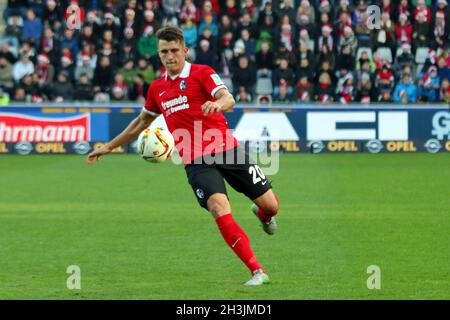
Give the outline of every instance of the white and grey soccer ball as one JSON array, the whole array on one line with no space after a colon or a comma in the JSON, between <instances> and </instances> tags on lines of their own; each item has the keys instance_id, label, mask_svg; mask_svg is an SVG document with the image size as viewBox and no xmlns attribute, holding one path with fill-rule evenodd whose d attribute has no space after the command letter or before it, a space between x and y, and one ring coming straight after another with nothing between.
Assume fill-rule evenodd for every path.
<instances>
[{"instance_id":1,"label":"white and grey soccer ball","mask_svg":"<svg viewBox=\"0 0 450 320\"><path fill-rule=\"evenodd\" d=\"M137 153L145 160L149 162L156 163L160 163L166 161L172 155L174 148L174 139L172 135L168 129L161 127L150 127L141 132L138 138L137 143Z\"/></svg>"}]
</instances>

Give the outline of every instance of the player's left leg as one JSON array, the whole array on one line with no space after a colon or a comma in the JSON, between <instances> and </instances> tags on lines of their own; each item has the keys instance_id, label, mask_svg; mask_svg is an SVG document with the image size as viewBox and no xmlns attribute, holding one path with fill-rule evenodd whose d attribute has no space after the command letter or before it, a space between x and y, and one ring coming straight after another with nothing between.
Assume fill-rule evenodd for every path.
<instances>
[{"instance_id":1,"label":"player's left leg","mask_svg":"<svg viewBox=\"0 0 450 320\"><path fill-rule=\"evenodd\" d=\"M271 188L262 195L253 200L254 204L252 208L253 213L258 217L261 222L263 229L267 234L272 235L277 231L277 225L275 215L277 215L279 207L279 202L278 198L274 193Z\"/></svg>"}]
</instances>

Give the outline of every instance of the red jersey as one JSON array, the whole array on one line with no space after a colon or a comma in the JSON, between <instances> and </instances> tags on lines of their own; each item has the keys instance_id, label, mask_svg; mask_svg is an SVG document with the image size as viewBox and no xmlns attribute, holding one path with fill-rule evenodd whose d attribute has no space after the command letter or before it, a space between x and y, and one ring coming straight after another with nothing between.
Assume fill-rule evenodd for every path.
<instances>
[{"instance_id":1,"label":"red jersey","mask_svg":"<svg viewBox=\"0 0 450 320\"><path fill-rule=\"evenodd\" d=\"M185 164L189 164L193 160L202 156L225 151L239 145L229 129L227 121L222 113L217 113L205 116L202 112L201 107L206 101L215 101L214 96L219 89L227 88L215 71L209 66L186 63L182 71L177 77L172 77L166 73L162 78L153 81L148 89L146 101L143 110L153 116L163 114L169 130L174 136L176 146Z\"/></svg>"}]
</instances>

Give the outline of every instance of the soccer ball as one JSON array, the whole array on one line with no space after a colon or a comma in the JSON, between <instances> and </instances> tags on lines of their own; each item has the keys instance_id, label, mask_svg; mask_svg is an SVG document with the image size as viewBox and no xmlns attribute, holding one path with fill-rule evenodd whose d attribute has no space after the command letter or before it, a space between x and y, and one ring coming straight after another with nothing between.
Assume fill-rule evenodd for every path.
<instances>
[{"instance_id":1,"label":"soccer ball","mask_svg":"<svg viewBox=\"0 0 450 320\"><path fill-rule=\"evenodd\" d=\"M171 133L167 129L160 127L156 127L154 128L148 128L141 132L138 138L137 143L137 151L140 156L145 160L154 163L160 163L165 161L171 156L174 149L174 139Z\"/></svg>"}]
</instances>

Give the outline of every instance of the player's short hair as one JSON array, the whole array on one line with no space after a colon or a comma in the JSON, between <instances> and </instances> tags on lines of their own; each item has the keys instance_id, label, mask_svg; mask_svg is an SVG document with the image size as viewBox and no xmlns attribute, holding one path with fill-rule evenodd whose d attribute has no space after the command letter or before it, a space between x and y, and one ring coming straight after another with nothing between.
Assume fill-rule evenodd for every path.
<instances>
[{"instance_id":1,"label":"player's short hair","mask_svg":"<svg viewBox=\"0 0 450 320\"><path fill-rule=\"evenodd\" d=\"M174 41L179 42L184 45L185 43L185 39L182 31L180 28L176 27L168 26L170 27L165 27L160 29L156 32L156 36L158 40L164 40L170 42L170 41Z\"/></svg>"}]
</instances>

